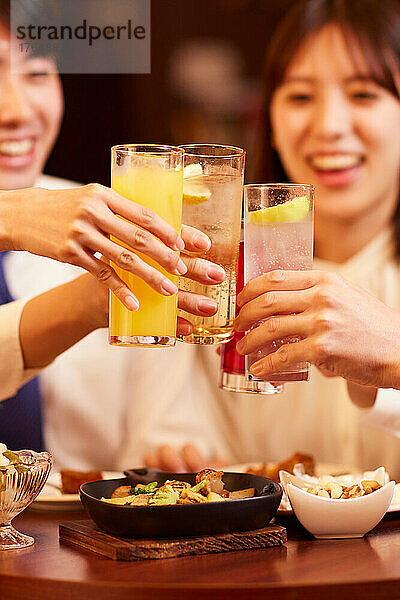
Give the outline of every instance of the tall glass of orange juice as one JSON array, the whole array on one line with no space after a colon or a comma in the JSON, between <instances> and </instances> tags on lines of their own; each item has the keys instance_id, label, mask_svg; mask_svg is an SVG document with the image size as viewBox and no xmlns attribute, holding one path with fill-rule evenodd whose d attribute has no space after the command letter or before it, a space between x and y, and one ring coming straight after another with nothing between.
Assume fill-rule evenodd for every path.
<instances>
[{"instance_id":1,"label":"tall glass of orange juice","mask_svg":"<svg viewBox=\"0 0 400 600\"><path fill-rule=\"evenodd\" d=\"M173 146L129 144L111 147L111 187L122 196L141 205L152 209L179 232L181 227L183 172L183 150ZM141 279L113 264L113 268L134 292L140 303L138 311L134 312L127 310L114 294L110 292L109 331L109 344L120 346L161 347L173 347L176 342L177 294L167 297L158 293ZM140 253L135 251L145 261L178 285L178 277L168 273L156 262Z\"/></svg>"}]
</instances>

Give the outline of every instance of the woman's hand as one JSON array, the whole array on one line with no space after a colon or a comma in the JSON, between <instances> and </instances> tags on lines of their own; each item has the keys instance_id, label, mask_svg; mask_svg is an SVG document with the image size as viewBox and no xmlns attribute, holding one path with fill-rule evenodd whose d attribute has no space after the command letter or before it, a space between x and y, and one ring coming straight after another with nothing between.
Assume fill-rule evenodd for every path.
<instances>
[{"instance_id":1,"label":"woman's hand","mask_svg":"<svg viewBox=\"0 0 400 600\"><path fill-rule=\"evenodd\" d=\"M197 258L185 254L185 252L205 252L211 247L211 241L205 234L190 226L182 225L181 235L185 244L185 249L181 254L181 258L187 267L187 271L184 277L206 285L216 285L222 283L225 279L226 275L223 268L205 259ZM215 314L218 308L217 302L205 296L200 295L181 290L179 290L178 299L178 308L195 315L209 317ZM182 335L188 335L192 332L193 328L192 324L182 317L178 317L177 332Z\"/></svg>"},{"instance_id":2,"label":"woman's hand","mask_svg":"<svg viewBox=\"0 0 400 600\"><path fill-rule=\"evenodd\" d=\"M180 276L190 271L189 276L203 282L220 283L224 277L220 272L215 279L211 272L211 266L181 259L175 251L185 248L185 237L190 249L191 241L198 252L196 237L205 239L206 248L210 241L199 232L182 230L182 237L167 223L153 211L128 200L112 190L99 184L91 184L80 187L64 190L48 190L37 188L0 192L0 250L25 250L84 268L112 290L128 309L135 310L139 305L134 294L118 276L110 265L94 256L99 251L104 259L111 260L118 266L139 276L160 294L169 295L177 292L176 286L158 270L150 266L132 251L109 239L110 234L129 246L153 259L169 273Z\"/></svg>"},{"instance_id":3,"label":"woman's hand","mask_svg":"<svg viewBox=\"0 0 400 600\"><path fill-rule=\"evenodd\" d=\"M211 460L204 457L194 444L187 444L178 449L168 445L162 445L158 447L153 451L144 456L144 466L156 468L169 472L197 472L205 468L212 468L219 469L228 463L220 457Z\"/></svg>"},{"instance_id":4,"label":"woman's hand","mask_svg":"<svg viewBox=\"0 0 400 600\"><path fill-rule=\"evenodd\" d=\"M108 326L108 290L104 282L87 274L76 279L75 289L80 289L76 297L81 299L80 305L80 319L86 322L87 327L91 330ZM182 261L186 264L187 271L185 276L205 285L215 285L222 282L225 278L225 271L219 266L204 259L195 259L182 253ZM178 307L194 315L211 316L217 311L218 307L216 302L204 296L179 290L178 295ZM210 247L211 242L205 234L189 226L182 226L181 234L185 244L185 250L192 252L206 250ZM193 327L191 323L182 317L178 317L177 324L177 334L187 335L192 332Z\"/></svg>"},{"instance_id":5,"label":"woman's hand","mask_svg":"<svg viewBox=\"0 0 400 600\"><path fill-rule=\"evenodd\" d=\"M238 296L238 304L241 308L235 322L235 328L239 331L247 331L260 320L267 319L248 333L237 345L238 353L249 354L264 346L267 342L288 337L299 337L300 341L281 346L278 350L255 363L250 370L256 375L267 378L269 374L299 362L308 361L316 365L327 376L341 376L360 385L379 387L400 387L400 314L388 307L365 291L336 274L318 271L290 271L278 270L266 274L249 282Z\"/></svg>"}]
</instances>

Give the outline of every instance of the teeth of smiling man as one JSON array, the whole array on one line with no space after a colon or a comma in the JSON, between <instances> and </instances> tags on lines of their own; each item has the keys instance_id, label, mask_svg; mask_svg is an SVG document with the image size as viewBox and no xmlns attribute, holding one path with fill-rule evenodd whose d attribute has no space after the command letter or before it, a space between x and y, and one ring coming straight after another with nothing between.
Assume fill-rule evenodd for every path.
<instances>
[{"instance_id":1,"label":"teeth of smiling man","mask_svg":"<svg viewBox=\"0 0 400 600\"><path fill-rule=\"evenodd\" d=\"M353 167L361 163L362 158L358 155L353 155L347 154L339 155L335 155L315 156L311 158L311 162L312 166L319 170L325 171L334 170L341 170Z\"/></svg>"},{"instance_id":2,"label":"teeth of smiling man","mask_svg":"<svg viewBox=\"0 0 400 600\"><path fill-rule=\"evenodd\" d=\"M26 154L32 150L33 144L33 140L29 139L25 139L21 140L7 140L0 143L0 153L5 155L14 156L18 156Z\"/></svg>"}]
</instances>

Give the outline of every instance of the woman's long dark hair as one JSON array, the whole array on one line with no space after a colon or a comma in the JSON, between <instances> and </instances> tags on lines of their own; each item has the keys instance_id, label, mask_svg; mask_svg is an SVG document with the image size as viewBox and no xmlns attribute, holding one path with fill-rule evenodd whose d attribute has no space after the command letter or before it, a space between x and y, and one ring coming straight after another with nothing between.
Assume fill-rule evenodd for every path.
<instances>
[{"instance_id":1,"label":"woman's long dark hair","mask_svg":"<svg viewBox=\"0 0 400 600\"><path fill-rule=\"evenodd\" d=\"M264 76L264 92L263 113L257 151L255 181L285 182L289 180L276 151L271 144L270 106L272 97L276 89L282 82L289 64L308 36L315 34L328 24L337 24L343 32L351 54L351 43L357 42L369 69L371 77L381 86L388 89L400 102L400 0L296 0L291 8L279 25L269 45L266 58ZM398 259L400 257L400 197L393 218L395 229ZM394 131L392 135L400 135L400 132Z\"/></svg>"}]
</instances>

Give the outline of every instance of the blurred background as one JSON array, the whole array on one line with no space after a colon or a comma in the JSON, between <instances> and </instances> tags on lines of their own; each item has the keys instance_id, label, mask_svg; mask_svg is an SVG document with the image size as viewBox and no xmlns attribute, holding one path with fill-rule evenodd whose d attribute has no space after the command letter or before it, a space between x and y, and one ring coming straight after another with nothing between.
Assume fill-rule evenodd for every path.
<instances>
[{"instance_id":1,"label":"blurred background","mask_svg":"<svg viewBox=\"0 0 400 600\"><path fill-rule=\"evenodd\" d=\"M270 34L293 0L151 0L151 75L66 75L62 77L65 93L66 110L60 137L47 165L47 173L86 183L92 181L109 184L110 147L115 144L141 142L177 144L195 142L227 143L243 147L248 151L248 166L252 163L255 134L260 107L261 75L265 50Z\"/></svg>"}]
</instances>

